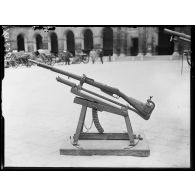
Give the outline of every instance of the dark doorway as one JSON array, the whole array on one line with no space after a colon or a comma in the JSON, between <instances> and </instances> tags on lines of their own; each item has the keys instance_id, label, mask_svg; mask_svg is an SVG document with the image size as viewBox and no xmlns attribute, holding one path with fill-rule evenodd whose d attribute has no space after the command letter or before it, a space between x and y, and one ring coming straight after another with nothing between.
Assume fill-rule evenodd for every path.
<instances>
[{"instance_id":1,"label":"dark doorway","mask_svg":"<svg viewBox=\"0 0 195 195\"><path fill-rule=\"evenodd\" d=\"M108 27L107 27L103 29L103 51L105 56L110 56L108 55L112 56L113 54L113 32L112 28Z\"/></svg>"},{"instance_id":2,"label":"dark doorway","mask_svg":"<svg viewBox=\"0 0 195 195\"><path fill-rule=\"evenodd\" d=\"M42 36L38 34L37 33L35 40L36 38L36 48L37 50L42 49L43 49Z\"/></svg>"},{"instance_id":3,"label":"dark doorway","mask_svg":"<svg viewBox=\"0 0 195 195\"><path fill-rule=\"evenodd\" d=\"M51 42L51 53L55 54L56 56L58 52L58 39L56 33L52 33L50 36Z\"/></svg>"},{"instance_id":4,"label":"dark doorway","mask_svg":"<svg viewBox=\"0 0 195 195\"><path fill-rule=\"evenodd\" d=\"M67 50L71 53L72 53L73 56L75 56L75 42L74 35L72 31L68 31L66 36L67 44Z\"/></svg>"},{"instance_id":5,"label":"dark doorway","mask_svg":"<svg viewBox=\"0 0 195 195\"><path fill-rule=\"evenodd\" d=\"M93 48L93 34L91 30L89 29L88 29L84 31L84 52L88 54L89 54L89 53Z\"/></svg>"},{"instance_id":6,"label":"dark doorway","mask_svg":"<svg viewBox=\"0 0 195 195\"><path fill-rule=\"evenodd\" d=\"M159 27L158 40L158 45L157 47L158 55L172 55L174 51L174 43L172 42L170 42L170 38L172 37L164 32L164 28L167 28L171 30L174 30L174 27L167 26L165 27Z\"/></svg>"},{"instance_id":7,"label":"dark doorway","mask_svg":"<svg viewBox=\"0 0 195 195\"><path fill-rule=\"evenodd\" d=\"M132 38L132 46L130 50L131 55L133 56L137 56L138 54L138 38Z\"/></svg>"},{"instance_id":8,"label":"dark doorway","mask_svg":"<svg viewBox=\"0 0 195 195\"><path fill-rule=\"evenodd\" d=\"M18 51L25 51L25 49L24 36L21 34L20 33L17 37L17 45Z\"/></svg>"}]
</instances>

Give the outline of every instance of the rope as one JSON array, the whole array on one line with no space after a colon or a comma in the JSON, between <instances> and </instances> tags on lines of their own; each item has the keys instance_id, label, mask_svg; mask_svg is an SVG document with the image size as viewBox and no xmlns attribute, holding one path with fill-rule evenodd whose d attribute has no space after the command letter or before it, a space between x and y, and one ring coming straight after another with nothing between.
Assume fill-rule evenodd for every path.
<instances>
[{"instance_id":1,"label":"rope","mask_svg":"<svg viewBox=\"0 0 195 195\"><path fill-rule=\"evenodd\" d=\"M90 126L91 127L86 127L85 123L84 122L84 126L87 131L83 133L89 132L88 131L92 128L93 124L93 118Z\"/></svg>"}]
</instances>

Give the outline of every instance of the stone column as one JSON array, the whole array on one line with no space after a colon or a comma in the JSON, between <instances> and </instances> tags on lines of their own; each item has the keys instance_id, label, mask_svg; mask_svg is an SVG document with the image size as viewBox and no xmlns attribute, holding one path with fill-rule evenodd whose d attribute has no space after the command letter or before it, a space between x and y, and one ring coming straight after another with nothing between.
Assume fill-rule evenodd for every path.
<instances>
[{"instance_id":1,"label":"stone column","mask_svg":"<svg viewBox=\"0 0 195 195\"><path fill-rule=\"evenodd\" d=\"M58 38L58 52L61 53L64 51L64 38L60 38L62 37Z\"/></svg>"},{"instance_id":2,"label":"stone column","mask_svg":"<svg viewBox=\"0 0 195 195\"><path fill-rule=\"evenodd\" d=\"M83 48L83 39L80 37L75 37L75 53L77 53L81 52L81 51Z\"/></svg>"},{"instance_id":3,"label":"stone column","mask_svg":"<svg viewBox=\"0 0 195 195\"><path fill-rule=\"evenodd\" d=\"M113 60L114 62L117 58L117 28L115 28L117 27L113 28Z\"/></svg>"},{"instance_id":4,"label":"stone column","mask_svg":"<svg viewBox=\"0 0 195 195\"><path fill-rule=\"evenodd\" d=\"M42 37L42 46L43 50L49 50L50 51L51 50L50 39L48 35L48 33L44 33Z\"/></svg>"},{"instance_id":5,"label":"stone column","mask_svg":"<svg viewBox=\"0 0 195 195\"><path fill-rule=\"evenodd\" d=\"M175 56L173 57L179 56L179 43L176 41L174 41L174 51L172 55ZM179 29L181 28L177 27L176 26L175 31L179 32L181 30Z\"/></svg>"},{"instance_id":6,"label":"stone column","mask_svg":"<svg viewBox=\"0 0 195 195\"><path fill-rule=\"evenodd\" d=\"M102 49L103 47L103 40L100 32L97 33L99 34L94 34L93 37L93 48L96 50ZM98 58L95 60L99 61L101 59Z\"/></svg>"},{"instance_id":7,"label":"stone column","mask_svg":"<svg viewBox=\"0 0 195 195\"><path fill-rule=\"evenodd\" d=\"M120 57L124 57L125 55L125 29L123 28L121 28L120 35L121 42L120 49Z\"/></svg>"},{"instance_id":8,"label":"stone column","mask_svg":"<svg viewBox=\"0 0 195 195\"><path fill-rule=\"evenodd\" d=\"M68 39L64 38L64 50L67 50L67 40Z\"/></svg>"},{"instance_id":9,"label":"stone column","mask_svg":"<svg viewBox=\"0 0 195 195\"><path fill-rule=\"evenodd\" d=\"M34 52L37 51L37 47L35 38L33 38L33 50Z\"/></svg>"},{"instance_id":10,"label":"stone column","mask_svg":"<svg viewBox=\"0 0 195 195\"><path fill-rule=\"evenodd\" d=\"M139 36L138 43L138 56L143 56L144 52L144 27L138 27L138 38Z\"/></svg>"},{"instance_id":11,"label":"stone column","mask_svg":"<svg viewBox=\"0 0 195 195\"><path fill-rule=\"evenodd\" d=\"M154 27L152 27L153 29L152 44L152 55L157 55L157 51L158 39L158 28Z\"/></svg>"},{"instance_id":12,"label":"stone column","mask_svg":"<svg viewBox=\"0 0 195 195\"><path fill-rule=\"evenodd\" d=\"M48 48L49 43L48 40L43 40L43 50L49 50L49 46Z\"/></svg>"},{"instance_id":13,"label":"stone column","mask_svg":"<svg viewBox=\"0 0 195 195\"><path fill-rule=\"evenodd\" d=\"M11 51L16 50L17 52L17 41L15 40L10 40L9 43L10 43Z\"/></svg>"},{"instance_id":14,"label":"stone column","mask_svg":"<svg viewBox=\"0 0 195 195\"><path fill-rule=\"evenodd\" d=\"M24 37L24 44L25 52L29 51L27 50L32 48L31 47L30 40L29 43L30 46L28 48L28 41L26 37Z\"/></svg>"},{"instance_id":15,"label":"stone column","mask_svg":"<svg viewBox=\"0 0 195 195\"><path fill-rule=\"evenodd\" d=\"M152 31L152 27L146 27L146 51L147 49L146 53L147 51L146 56L151 56L152 54L152 38L153 32Z\"/></svg>"},{"instance_id":16,"label":"stone column","mask_svg":"<svg viewBox=\"0 0 195 195\"><path fill-rule=\"evenodd\" d=\"M34 41L32 41L28 40L27 43L27 49L26 47L26 43L25 46L25 51L32 52L34 51Z\"/></svg>"},{"instance_id":17,"label":"stone column","mask_svg":"<svg viewBox=\"0 0 195 195\"><path fill-rule=\"evenodd\" d=\"M131 53L130 49L132 46L131 33L129 29L127 31L127 51L126 55L129 56L131 55Z\"/></svg>"},{"instance_id":18,"label":"stone column","mask_svg":"<svg viewBox=\"0 0 195 195\"><path fill-rule=\"evenodd\" d=\"M94 49L98 49L103 48L103 43L102 36L100 35L94 35L93 37Z\"/></svg>"}]
</instances>

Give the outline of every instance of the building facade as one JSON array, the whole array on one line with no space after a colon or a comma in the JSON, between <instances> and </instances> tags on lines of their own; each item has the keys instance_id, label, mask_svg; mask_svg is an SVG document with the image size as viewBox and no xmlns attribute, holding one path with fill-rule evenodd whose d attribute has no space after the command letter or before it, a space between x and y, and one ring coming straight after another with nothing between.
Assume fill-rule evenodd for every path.
<instances>
[{"instance_id":1,"label":"building facade","mask_svg":"<svg viewBox=\"0 0 195 195\"><path fill-rule=\"evenodd\" d=\"M165 34L163 31L163 27L114 27L109 26L105 27L55 27L55 30L46 31L42 29L36 29L36 30L32 27L14 27L9 29L9 38L7 41L10 45L10 50L13 51L13 50L31 52L40 49L48 50L57 54L66 50L70 51L74 55L82 50L87 53L92 49L98 49L102 48L105 56L112 56L114 60L114 58L125 56L154 55L166 55L179 54L180 50L180 45L176 43L170 42L170 35ZM191 32L190 26L181 26L183 27L172 26L166 27L170 29L188 34Z\"/></svg>"}]
</instances>

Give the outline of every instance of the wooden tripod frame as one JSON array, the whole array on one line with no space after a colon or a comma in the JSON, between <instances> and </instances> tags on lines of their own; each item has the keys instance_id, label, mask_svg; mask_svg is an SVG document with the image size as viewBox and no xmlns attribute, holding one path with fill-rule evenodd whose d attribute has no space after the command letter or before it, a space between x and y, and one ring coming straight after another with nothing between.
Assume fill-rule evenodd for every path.
<instances>
[{"instance_id":1,"label":"wooden tripod frame","mask_svg":"<svg viewBox=\"0 0 195 195\"><path fill-rule=\"evenodd\" d=\"M144 137L142 136L133 134L133 130L131 124L127 109L125 108L119 108L110 104L100 101L101 102L96 101L96 102L83 98L79 97L75 97L74 103L82 105L80 115L75 134L74 133L72 147L65 149L60 149L60 154L65 155L86 155L84 156L93 155L106 155L129 156L140 156L145 157L150 155L150 151ZM127 129L127 133L84 133L83 128L87 110L87 108L95 108L100 112L104 111L122 116L124 117ZM102 148L102 145L106 145L104 141L109 139L109 142L113 142L115 146L108 148ZM103 141L104 143L99 146L101 147L92 147L93 144L90 145L89 141L99 143ZM123 142L122 148L120 143L120 147L116 147L116 142ZM80 142L88 142L88 144L83 147L82 143L78 143L80 139ZM80 147L74 147L78 145Z\"/></svg>"},{"instance_id":2,"label":"wooden tripod frame","mask_svg":"<svg viewBox=\"0 0 195 195\"><path fill-rule=\"evenodd\" d=\"M131 124L129 117L128 112L124 107L124 109L120 109L107 103L104 103L104 105L100 103L96 103L89 100L84 99L79 97L75 97L74 102L75 103L82 105L82 106L78 123L76 131L73 138L74 139L73 144L76 145L78 144L78 140L80 139L84 140L85 139L101 139L99 140L105 139L109 140L109 139L113 140L114 139L129 139L130 143L130 146L134 146L135 144L134 139L135 135L133 135L133 132ZM83 133L83 127L85 119L87 108L94 108L94 107L99 111L104 111L123 116L125 118L126 128L127 126L128 138L126 133L124 137L124 133L119 134L118 132L117 134L113 133L108 134L103 133L91 134L92 133L85 134L87 133Z\"/></svg>"}]
</instances>

